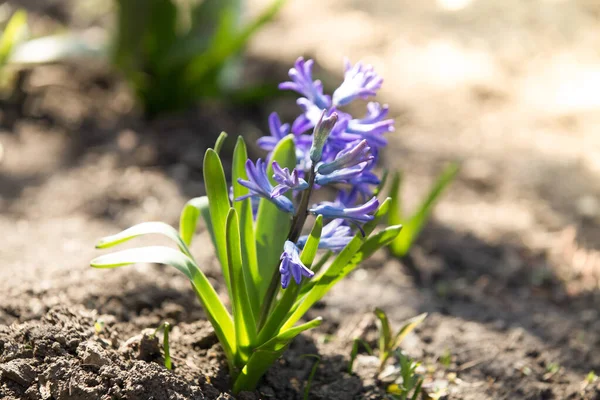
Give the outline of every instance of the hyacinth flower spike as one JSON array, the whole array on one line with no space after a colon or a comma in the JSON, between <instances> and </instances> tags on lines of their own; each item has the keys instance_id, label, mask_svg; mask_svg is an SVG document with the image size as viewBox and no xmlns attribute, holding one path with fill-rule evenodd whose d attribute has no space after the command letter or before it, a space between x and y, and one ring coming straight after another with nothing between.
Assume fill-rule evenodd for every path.
<instances>
[{"instance_id":1,"label":"hyacinth flower spike","mask_svg":"<svg viewBox=\"0 0 600 400\"><path fill-rule=\"evenodd\" d=\"M344 219L356 225L361 231L364 234L360 224L361 224L371 221L374 217L370 214L375 212L379 206L379 201L374 197L363 205L355 207L347 207L336 205L335 203L325 202L315 206L308 211L314 215L321 215L325 218L339 218Z\"/></svg>"},{"instance_id":2,"label":"hyacinth flower spike","mask_svg":"<svg viewBox=\"0 0 600 400\"><path fill-rule=\"evenodd\" d=\"M298 171L294 168L290 174L289 168L283 168L283 170L275 160L273 163L273 178L278 184L271 193L271 197L274 198L278 197L290 190L304 190L308 188L308 183L303 179L298 177Z\"/></svg>"},{"instance_id":3,"label":"hyacinth flower spike","mask_svg":"<svg viewBox=\"0 0 600 400\"><path fill-rule=\"evenodd\" d=\"M274 188L271 184L267 176L266 169L266 163L259 159L258 159L255 166L250 159L246 161L245 167L248 178L248 180L238 178L238 183L250 190L249 194L237 198L234 200L239 201L252 196L259 196L268 200L274 204L281 210L287 213L294 213L295 211L294 206L291 200L284 196L273 197L272 195Z\"/></svg>"},{"instance_id":4,"label":"hyacinth flower spike","mask_svg":"<svg viewBox=\"0 0 600 400\"><path fill-rule=\"evenodd\" d=\"M307 268L300 259L298 247L291 241L286 241L284 245L284 251L281 256L280 260L281 260L279 271L281 275L281 285L283 289L287 288L292 277L298 285L302 282L302 276L309 278L314 277L314 272Z\"/></svg>"}]
</instances>

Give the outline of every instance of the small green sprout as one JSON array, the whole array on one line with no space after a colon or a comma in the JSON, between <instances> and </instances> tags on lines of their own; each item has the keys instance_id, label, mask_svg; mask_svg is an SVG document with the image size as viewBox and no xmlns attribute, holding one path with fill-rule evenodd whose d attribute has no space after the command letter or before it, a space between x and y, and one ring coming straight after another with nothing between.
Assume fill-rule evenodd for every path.
<instances>
[{"instance_id":1,"label":"small green sprout","mask_svg":"<svg viewBox=\"0 0 600 400\"><path fill-rule=\"evenodd\" d=\"M451 163L443 172L435 183L431 188L427 196L413 215L409 217L405 216L402 211L400 195L401 176L400 172L395 173L392 179L390 190L390 195L392 202L388 222L394 225L399 224L404 227L398 236L388 247L392 255L396 257L402 257L406 255L424 227L429 218L434 206L443 192L454 179L459 171L459 166L455 163Z\"/></svg>"},{"instance_id":2,"label":"small green sprout","mask_svg":"<svg viewBox=\"0 0 600 400\"><path fill-rule=\"evenodd\" d=\"M387 316L383 310L377 308L375 310L375 314L379 320L379 327L380 331L379 344L380 370L382 370L386 362L405 337L413 330L426 318L427 314L424 313L412 318L405 322L397 333L394 336Z\"/></svg>"},{"instance_id":3,"label":"small green sprout","mask_svg":"<svg viewBox=\"0 0 600 400\"><path fill-rule=\"evenodd\" d=\"M105 323L103 320L99 319L95 321L94 326L95 331L97 335L101 333L104 329L105 325Z\"/></svg>"},{"instance_id":4,"label":"small green sprout","mask_svg":"<svg viewBox=\"0 0 600 400\"><path fill-rule=\"evenodd\" d=\"M163 332L163 340L164 362L165 369L172 370L172 362L170 354L169 339L169 334L172 327L169 322L165 322L160 325L156 329L152 336L154 337L162 328Z\"/></svg>"},{"instance_id":5,"label":"small green sprout","mask_svg":"<svg viewBox=\"0 0 600 400\"><path fill-rule=\"evenodd\" d=\"M421 392L421 387L423 383L423 378L416 373L416 369L420 366L420 363L414 361L409 357L405 355L398 349L396 353L399 364L400 374L398 381L388 386L386 391L394 398L400 400L408 400L411 394L410 400L416 400Z\"/></svg>"},{"instance_id":6,"label":"small green sprout","mask_svg":"<svg viewBox=\"0 0 600 400\"><path fill-rule=\"evenodd\" d=\"M597 379L598 378L594 371L592 369L586 376L585 381L588 383L586 384L591 384L595 382Z\"/></svg>"},{"instance_id":7,"label":"small green sprout","mask_svg":"<svg viewBox=\"0 0 600 400\"><path fill-rule=\"evenodd\" d=\"M354 340L349 363L348 372L350 374L352 374L353 370L353 366L358 353L359 347L359 345L362 345L369 355L373 355L373 351L370 345L365 341L359 338L355 338Z\"/></svg>"},{"instance_id":8,"label":"small green sprout","mask_svg":"<svg viewBox=\"0 0 600 400\"><path fill-rule=\"evenodd\" d=\"M304 391L303 399L308 400L309 398L310 388L315 375L318 369L319 363L320 365L321 358L319 355L313 354L306 354L301 357L310 358L314 358L315 360L307 381Z\"/></svg>"},{"instance_id":9,"label":"small green sprout","mask_svg":"<svg viewBox=\"0 0 600 400\"><path fill-rule=\"evenodd\" d=\"M446 369L449 368L452 362L452 355L449 349L446 349L439 359L440 362Z\"/></svg>"}]
</instances>

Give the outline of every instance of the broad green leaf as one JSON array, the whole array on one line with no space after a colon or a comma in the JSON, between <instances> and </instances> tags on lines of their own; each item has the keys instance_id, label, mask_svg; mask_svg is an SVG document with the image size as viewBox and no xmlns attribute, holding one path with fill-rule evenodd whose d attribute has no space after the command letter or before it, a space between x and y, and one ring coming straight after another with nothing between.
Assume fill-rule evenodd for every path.
<instances>
[{"instance_id":1,"label":"broad green leaf","mask_svg":"<svg viewBox=\"0 0 600 400\"><path fill-rule=\"evenodd\" d=\"M176 229L165 223L161 222L145 222L129 228L117 234L105 237L99 240L95 247L99 249L109 248L128 241L139 236L149 234L161 234L174 241L182 252L193 260L193 258L186 244L179 235Z\"/></svg>"},{"instance_id":2,"label":"broad green leaf","mask_svg":"<svg viewBox=\"0 0 600 400\"><path fill-rule=\"evenodd\" d=\"M292 281L288 287L283 290L283 294L281 298L277 303L259 334L258 342L259 344L267 341L276 333L285 321L285 317L288 313L296 300L301 286ZM310 234L303 250L300 256L302 262L310 269L316 255L323 225L322 221L323 219L320 214L316 219Z\"/></svg>"},{"instance_id":3,"label":"broad green leaf","mask_svg":"<svg viewBox=\"0 0 600 400\"><path fill-rule=\"evenodd\" d=\"M248 189L238 183L238 179L247 179L245 164L248 158L245 143L241 135L239 136L234 151L232 172L233 200L233 206L237 212L239 217L242 252L244 264L244 277L249 299L251 303L255 319L259 316L260 307L258 289L263 279L258 268L258 263L255 238L251 199L249 198L239 201L235 201L235 199L248 194Z\"/></svg>"},{"instance_id":4,"label":"broad green leaf","mask_svg":"<svg viewBox=\"0 0 600 400\"><path fill-rule=\"evenodd\" d=\"M271 366L281 355L285 350L291 341L298 335L306 330L311 329L320 325L323 320L319 317L309 322L288 330L284 331L264 344L255 349L248 362L235 381L233 389L234 394L244 390L254 390L258 381Z\"/></svg>"},{"instance_id":5,"label":"broad green leaf","mask_svg":"<svg viewBox=\"0 0 600 400\"><path fill-rule=\"evenodd\" d=\"M374 312L380 323L379 346L380 358L380 362L382 365L389 356L389 353L392 349L392 333L388 318L385 312L379 308L376 308Z\"/></svg>"},{"instance_id":6,"label":"broad green leaf","mask_svg":"<svg viewBox=\"0 0 600 400\"><path fill-rule=\"evenodd\" d=\"M204 160L204 175L205 187L209 203L209 209L215 241L218 258L221 265L224 278L230 295L231 295L231 285L229 273L227 266L226 224L227 217L230 207L228 193L228 189L222 165L218 154L212 149L207 149Z\"/></svg>"},{"instance_id":7,"label":"broad green leaf","mask_svg":"<svg viewBox=\"0 0 600 400\"><path fill-rule=\"evenodd\" d=\"M229 273L231 278L232 294L231 299L236 337L238 366L243 366L248 360L251 345L254 344L256 337L256 324L246 288L244 280L244 266L242 260L241 245L238 218L235 209L231 208L227 218L227 248Z\"/></svg>"},{"instance_id":8,"label":"broad green leaf","mask_svg":"<svg viewBox=\"0 0 600 400\"><path fill-rule=\"evenodd\" d=\"M201 214L214 246L216 250L216 245L210 216L208 196L203 196L201 197L193 198L187 202L182 211L179 224L179 233L183 241L189 246L193 239L196 229L198 219Z\"/></svg>"},{"instance_id":9,"label":"broad green leaf","mask_svg":"<svg viewBox=\"0 0 600 400\"><path fill-rule=\"evenodd\" d=\"M227 137L228 136L226 132L222 131L220 135L218 137L216 141L214 149L217 154L220 154L221 149Z\"/></svg>"},{"instance_id":10,"label":"broad green leaf","mask_svg":"<svg viewBox=\"0 0 600 400\"><path fill-rule=\"evenodd\" d=\"M453 163L446 168L431 189L424 201L422 202L417 211L408 221L403 222L404 228L402 232L394 242L390 245L390 250L393 255L399 257L406 255L422 230L429 218L435 204L443 192L456 176L459 171L459 164ZM397 199L392 209L400 210L399 199L400 195L397 187L392 184L391 193L392 197ZM390 223L394 223L399 217L402 218L399 210L397 214L391 214L391 218Z\"/></svg>"},{"instance_id":11,"label":"broad green leaf","mask_svg":"<svg viewBox=\"0 0 600 400\"><path fill-rule=\"evenodd\" d=\"M279 259L283 250L283 246L290 229L291 220L290 215L280 210L273 204L269 201L265 199L261 199L257 215L255 229L255 233L258 262L260 274L263 278L259 288L259 299L263 299L270 283L272 277L279 264ZM272 184L276 183L272 178L273 171L272 166L272 161L277 161L282 168L288 167L291 171L296 165L296 156L293 135L289 135L280 141L273 151L270 164L267 169L267 175L271 179Z\"/></svg>"},{"instance_id":12,"label":"broad green leaf","mask_svg":"<svg viewBox=\"0 0 600 400\"><path fill-rule=\"evenodd\" d=\"M0 40L0 66L4 66L8 61L15 47L24 37L27 30L27 15L26 11L20 9L13 14L3 31Z\"/></svg>"},{"instance_id":13,"label":"broad green leaf","mask_svg":"<svg viewBox=\"0 0 600 400\"><path fill-rule=\"evenodd\" d=\"M350 273L360 262L369 257L378 249L386 245L397 236L402 226L391 226L367 239L364 243L359 233L339 254L327 270L314 284L310 291L306 294L287 320L281 329L286 329L292 326L296 322L318 301L340 280Z\"/></svg>"},{"instance_id":14,"label":"broad green leaf","mask_svg":"<svg viewBox=\"0 0 600 400\"><path fill-rule=\"evenodd\" d=\"M219 298L216 292L206 277L190 258L178 251L164 246L149 246L140 248L129 249L101 256L91 261L91 266L97 268L114 268L139 263L155 263L173 266L189 278L205 310L219 340L222 345L227 357L231 361L236 352L235 333L231 316Z\"/></svg>"}]
</instances>

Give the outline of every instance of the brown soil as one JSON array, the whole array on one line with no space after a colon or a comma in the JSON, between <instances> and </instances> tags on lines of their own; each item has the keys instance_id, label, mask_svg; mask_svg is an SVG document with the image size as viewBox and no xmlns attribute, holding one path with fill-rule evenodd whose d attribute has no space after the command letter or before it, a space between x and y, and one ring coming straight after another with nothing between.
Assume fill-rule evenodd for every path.
<instances>
[{"instance_id":1,"label":"brown soil","mask_svg":"<svg viewBox=\"0 0 600 400\"><path fill-rule=\"evenodd\" d=\"M385 156L385 166L405 170L404 192L408 209L414 205L447 160L463 159L462 173L437 209L435 217L407 259L398 262L381 252L335 289L308 316L324 316L322 327L299 337L253 393L239 394L238 399L301 399L315 359L304 355L319 354L320 362L309 392L310 399L384 399L383 385L377 381L372 357L360 354L353 375L346 372L353 339L359 336L376 345L376 331L371 311L375 305L386 310L394 324L423 311L430 316L402 345L406 353L420 361L428 394L444 385L449 399L600 399L599 382L585 383L587 372L600 371L598 306L600 207L598 119L598 95L589 94L600 64L597 41L600 36L599 10L595 2L476 1L459 11L442 11L439 2L389 1L366 3L347 0L291 1L278 20L259 35L252 45L252 69L281 75L299 53L317 56L326 85L338 81L342 55L375 63L387 80L382 99L390 104L398 124ZM0 257L0 399L228 399L228 376L218 344L185 278L170 268L143 265L110 271L92 270L87 263L99 253L92 248L96 239L141 221L162 220L175 225L185 200L203 193L201 162L204 152L221 130L253 140L265 129L266 115L275 108L290 118L296 110L289 98L245 110L216 103L150 122L141 119L123 82L105 67L86 62L33 68L23 74L22 95L3 101L0 140L0 227L4 237ZM21 2L45 18L78 27L91 23L63 1L40 2ZM219 268L202 228L191 251L220 291ZM164 369L159 343L150 334L165 320L174 325L171 337L174 371ZM322 10L311 19L298 18L307 8ZM444 75L430 65L445 64ZM275 41L284 39L290 44L283 48ZM266 1L252 0L257 8Z\"/></svg>"}]
</instances>

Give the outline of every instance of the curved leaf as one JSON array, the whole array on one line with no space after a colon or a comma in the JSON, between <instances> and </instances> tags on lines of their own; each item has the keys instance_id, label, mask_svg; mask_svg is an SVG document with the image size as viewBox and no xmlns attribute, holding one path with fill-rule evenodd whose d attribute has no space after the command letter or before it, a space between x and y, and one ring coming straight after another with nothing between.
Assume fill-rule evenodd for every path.
<instances>
[{"instance_id":1,"label":"curved leaf","mask_svg":"<svg viewBox=\"0 0 600 400\"><path fill-rule=\"evenodd\" d=\"M182 239L174 228L167 224L162 222L144 222L129 228L117 234L105 237L99 240L95 248L102 249L109 248L123 243L140 236L148 234L162 234L175 242L181 251L189 257L193 259L189 250L186 244Z\"/></svg>"},{"instance_id":2,"label":"curved leaf","mask_svg":"<svg viewBox=\"0 0 600 400\"><path fill-rule=\"evenodd\" d=\"M210 218L209 203L207 195L189 200L184 207L180 216L179 229L179 234L186 245L191 245L196 229L198 217L202 215L214 246L216 250L216 245L212 226L212 222Z\"/></svg>"},{"instance_id":3,"label":"curved leaf","mask_svg":"<svg viewBox=\"0 0 600 400\"><path fill-rule=\"evenodd\" d=\"M212 149L207 149L204 160L204 173L205 187L209 203L209 208L217 254L221 265L224 278L228 289L228 292L231 296L231 285L229 273L227 266L226 224L227 217L230 207L227 185L223 168L218 154Z\"/></svg>"}]
</instances>

